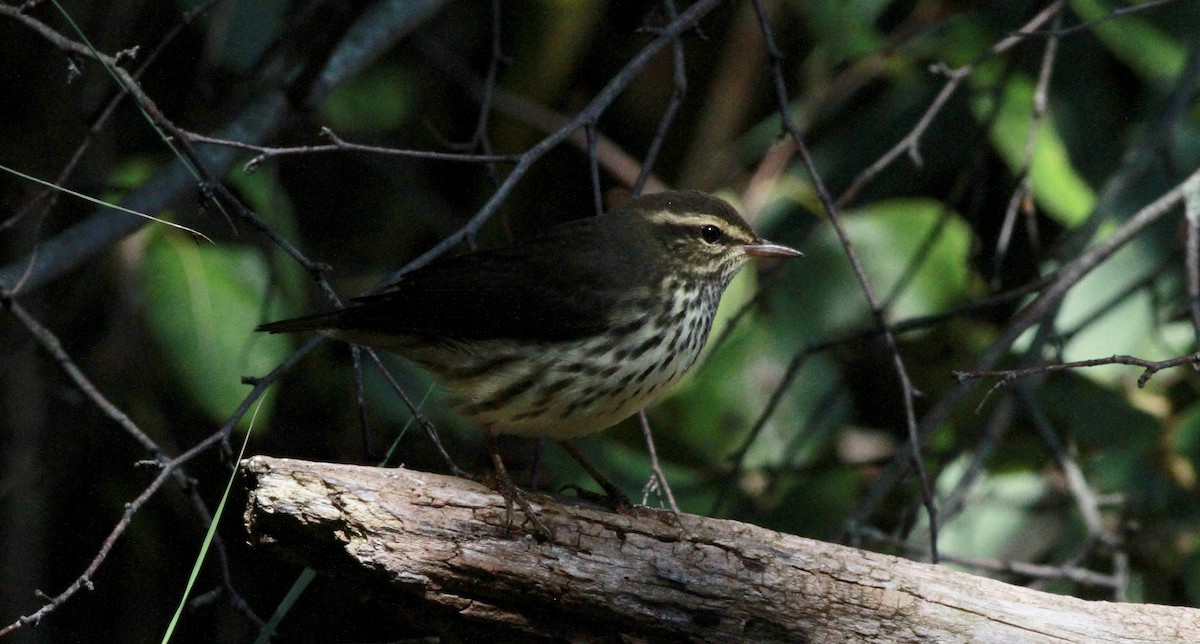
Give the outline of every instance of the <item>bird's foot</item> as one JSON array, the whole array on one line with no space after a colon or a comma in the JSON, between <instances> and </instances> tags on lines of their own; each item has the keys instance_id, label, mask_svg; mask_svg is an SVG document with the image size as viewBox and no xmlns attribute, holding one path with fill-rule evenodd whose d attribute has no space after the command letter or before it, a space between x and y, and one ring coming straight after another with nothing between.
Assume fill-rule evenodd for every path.
<instances>
[{"instance_id":1,"label":"bird's foot","mask_svg":"<svg viewBox=\"0 0 1200 644\"><path fill-rule=\"evenodd\" d=\"M513 528L513 509L515 504L524 513L527 524L532 524L536 536L541 537L544 541L553 542L554 534L541 520L529 503L525 493L516 486L509 475L501 457L494 434L486 428L484 432L492 460L495 476L493 485L505 500L507 509L506 522L506 530L511 533Z\"/></svg>"},{"instance_id":2,"label":"bird's foot","mask_svg":"<svg viewBox=\"0 0 1200 644\"><path fill-rule=\"evenodd\" d=\"M518 507L525 516L525 524L531 524L534 536L548 542L553 542L554 534L533 509L528 500L526 493L519 488L506 475L502 477L497 476L493 481L494 487L504 499L506 504L506 520L505 529L509 532L513 532L514 516L514 506Z\"/></svg>"}]
</instances>

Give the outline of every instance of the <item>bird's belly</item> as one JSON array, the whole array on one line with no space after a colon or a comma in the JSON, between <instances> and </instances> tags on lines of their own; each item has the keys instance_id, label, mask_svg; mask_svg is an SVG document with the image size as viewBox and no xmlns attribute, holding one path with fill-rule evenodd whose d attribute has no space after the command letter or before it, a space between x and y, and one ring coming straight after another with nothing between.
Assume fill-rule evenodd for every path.
<instances>
[{"instance_id":1,"label":"bird's belly","mask_svg":"<svg viewBox=\"0 0 1200 644\"><path fill-rule=\"evenodd\" d=\"M467 377L443 377L455 405L465 416L498 434L562 440L599 432L625 419L663 395L682 378L700 354L710 322L703 319L693 326L684 325L674 334L648 328L617 346L605 338L593 338L580 343L547 344L532 354L537 357L502 361L493 370L477 369Z\"/></svg>"}]
</instances>

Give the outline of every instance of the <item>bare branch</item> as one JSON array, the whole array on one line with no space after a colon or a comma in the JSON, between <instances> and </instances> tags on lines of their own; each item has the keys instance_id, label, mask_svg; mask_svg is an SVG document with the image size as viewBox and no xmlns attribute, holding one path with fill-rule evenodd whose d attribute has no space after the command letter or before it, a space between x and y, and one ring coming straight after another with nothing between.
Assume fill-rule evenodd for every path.
<instances>
[{"instance_id":1,"label":"bare branch","mask_svg":"<svg viewBox=\"0 0 1200 644\"><path fill-rule=\"evenodd\" d=\"M985 370L969 371L957 371L952 374L959 383L969 380L988 377L1000 377L1004 385L1020 378L1068 370L1105 365L1118 364L1142 367L1144 371L1137 381L1137 386L1142 389L1152 376L1162 370L1185 365L1200 365L1200 352L1159 361L1151 361L1128 355L1114 355L1110 357L1039 366L1024 369L992 371Z\"/></svg>"},{"instance_id":2,"label":"bare branch","mask_svg":"<svg viewBox=\"0 0 1200 644\"><path fill-rule=\"evenodd\" d=\"M976 68L980 63L1006 51L1030 36L1036 29L1061 11L1066 0L1056 0L1024 25L1014 34L999 41L975 62L953 69L935 65L933 71L944 74L948 79L945 85L910 132L886 153L856 176L835 203L838 208L843 208L853 200L862 189L903 154L907 153L916 165L920 165L919 143L922 136L959 86Z\"/></svg>"},{"instance_id":3,"label":"bare branch","mask_svg":"<svg viewBox=\"0 0 1200 644\"><path fill-rule=\"evenodd\" d=\"M819 198L826 211L868 303L877 326L882 330L894 370L901 385L906 427L908 432L911 461L920 481L925 508L929 517L930 545L933 562L937 562L937 513L930 481L921 457L921 442L919 437L913 400L916 393L892 332L856 251L838 215L838 209L820 176L788 107L787 93L782 72L782 57L774 41L774 37L760 0L753 1L772 66L772 78L776 91L779 112L785 129L795 143L805 167L814 184Z\"/></svg>"}]
</instances>

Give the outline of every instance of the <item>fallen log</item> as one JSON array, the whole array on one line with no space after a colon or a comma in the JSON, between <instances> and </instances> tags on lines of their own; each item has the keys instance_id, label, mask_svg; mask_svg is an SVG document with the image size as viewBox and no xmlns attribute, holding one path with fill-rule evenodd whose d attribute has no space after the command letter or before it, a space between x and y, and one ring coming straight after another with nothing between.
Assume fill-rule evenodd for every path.
<instances>
[{"instance_id":1,"label":"fallen log","mask_svg":"<svg viewBox=\"0 0 1200 644\"><path fill-rule=\"evenodd\" d=\"M421 472L260 457L242 461L250 494L244 519L253 546L347 580L371 596L382 612L406 616L407 638L420 634L516 641L536 639L840 642L1200 642L1200 611L1188 608L1092 601L1041 592L932 565L775 532L739 522L683 514L681 526L670 513L645 508L627 515L531 494L533 508L555 535L553 542L539 541L522 528L519 510L512 531L506 530L506 506L498 493L470 480Z\"/></svg>"}]
</instances>

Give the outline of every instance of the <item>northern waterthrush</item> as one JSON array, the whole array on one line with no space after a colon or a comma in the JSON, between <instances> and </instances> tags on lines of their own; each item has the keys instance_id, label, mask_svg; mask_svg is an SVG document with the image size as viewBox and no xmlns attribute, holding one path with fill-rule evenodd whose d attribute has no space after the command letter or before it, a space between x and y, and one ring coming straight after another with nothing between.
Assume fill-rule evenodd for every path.
<instances>
[{"instance_id":1,"label":"northern waterthrush","mask_svg":"<svg viewBox=\"0 0 1200 644\"><path fill-rule=\"evenodd\" d=\"M538 528L546 532L507 477L495 446L494 434L556 439L614 496L619 494L565 440L608 428L651 403L681 379L702 352L723 291L739 268L751 257L794 257L801 252L762 240L726 201L697 191L670 191L634 198L603 215L567 222L518 244L446 258L409 273L387 292L360 298L345 309L262 325L259 330L276 333L314 330L343 341L382 348L415 361L441 378L459 411L483 427L503 491L510 504L515 499Z\"/></svg>"}]
</instances>

